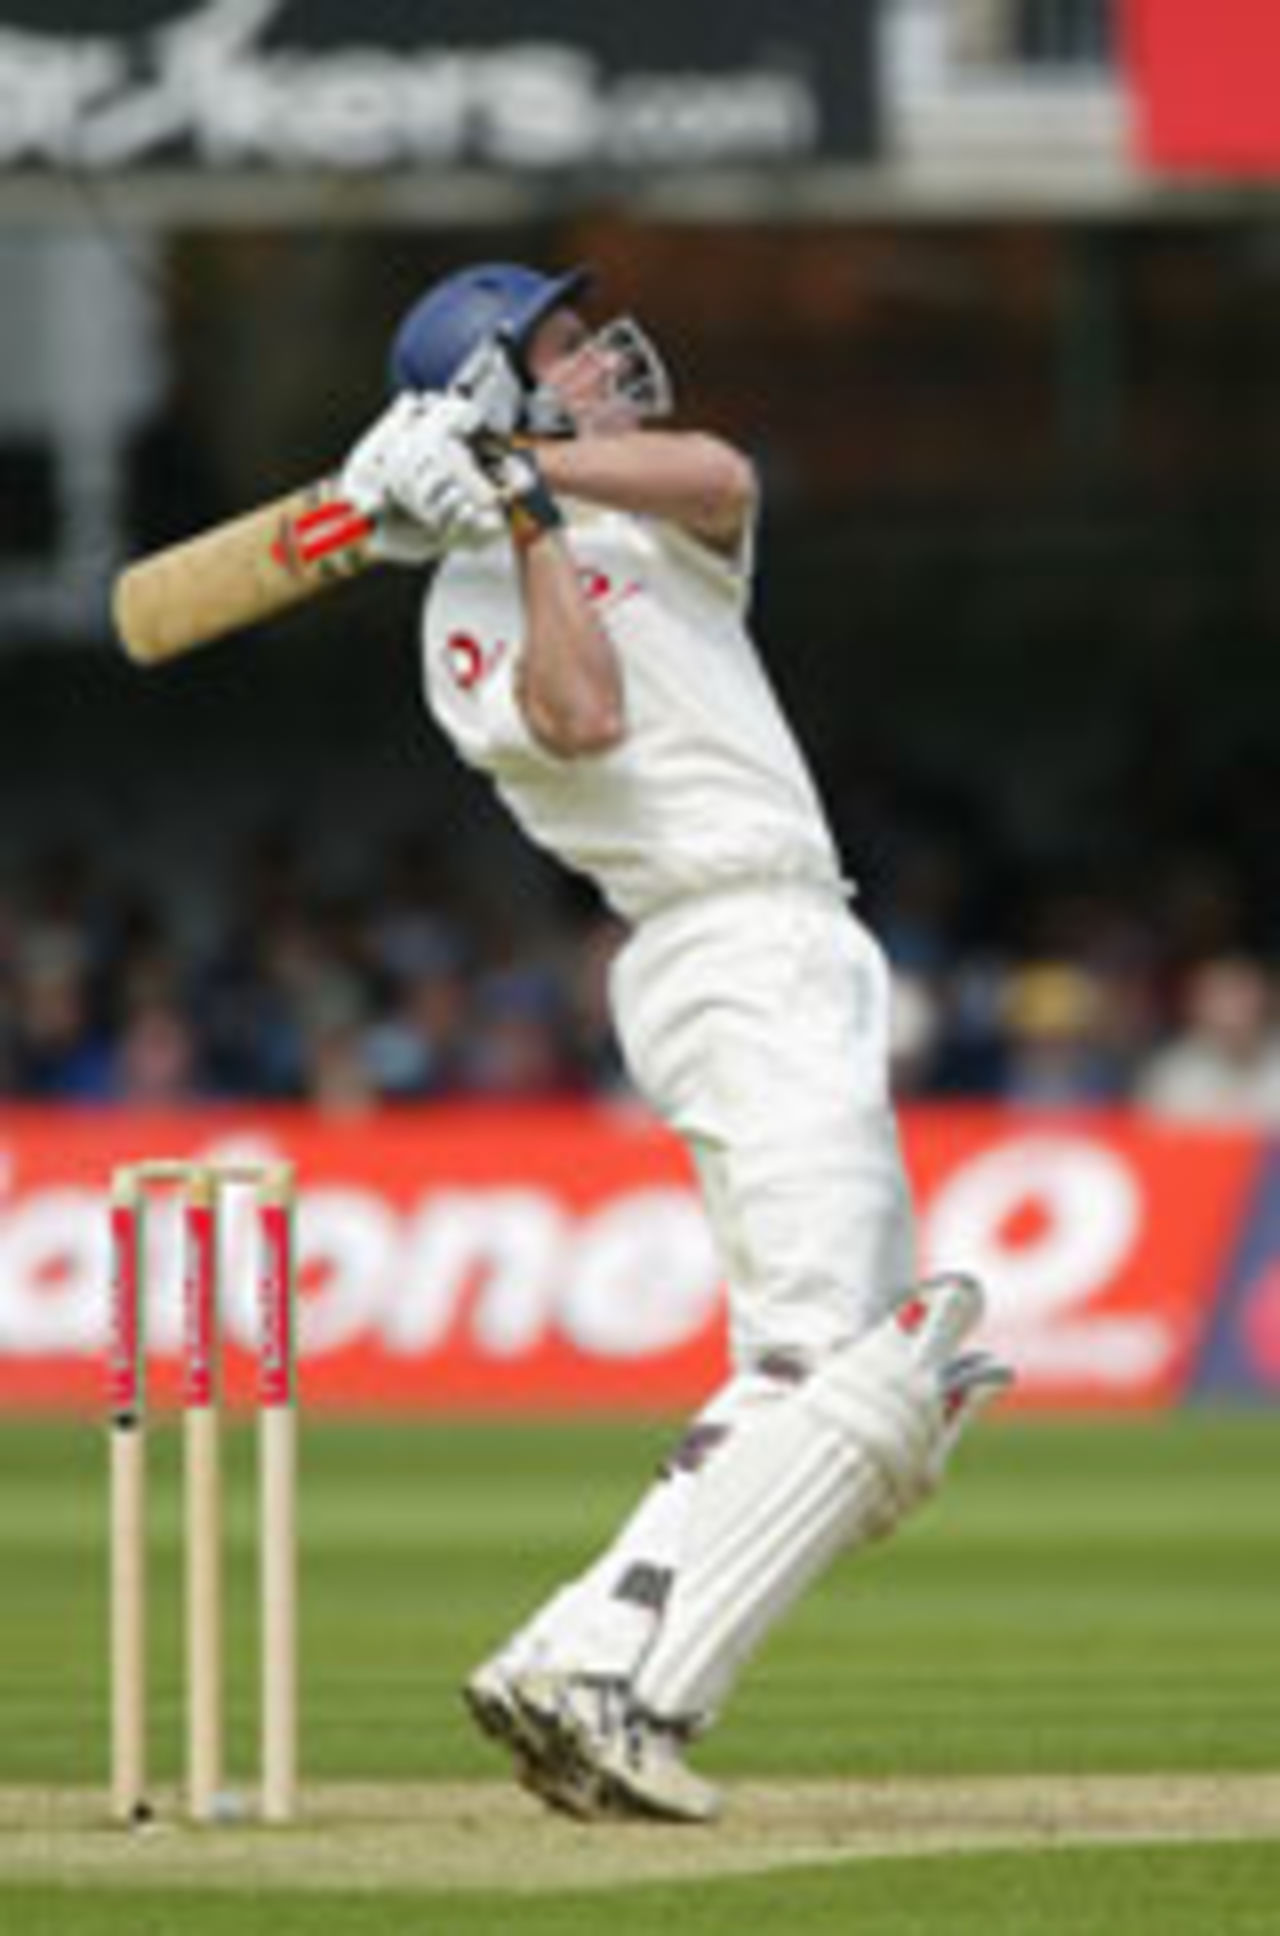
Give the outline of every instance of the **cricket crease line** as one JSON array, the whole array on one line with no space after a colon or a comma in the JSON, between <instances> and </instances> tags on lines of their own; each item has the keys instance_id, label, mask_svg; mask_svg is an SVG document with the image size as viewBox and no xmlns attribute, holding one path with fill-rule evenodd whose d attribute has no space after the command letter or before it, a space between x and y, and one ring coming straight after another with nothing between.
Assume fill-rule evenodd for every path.
<instances>
[{"instance_id":1,"label":"cricket crease line","mask_svg":"<svg viewBox=\"0 0 1280 1936\"><path fill-rule=\"evenodd\" d=\"M325 1892L400 1889L428 1892L507 1889L514 1894L723 1877L899 1857L1087 1846L1247 1841L1280 1837L1280 1774L1232 1773L1054 1776L728 1782L725 1820L708 1829L635 1823L584 1825L551 1815L510 1785L496 1782L314 1783L304 1787L300 1820L285 1829L266 1829L252 1821L195 1829L181 1821L176 1792L159 1791L157 1824L136 1832L109 1825L100 1790L0 1787L0 1884L47 1879L98 1886Z\"/></svg>"}]
</instances>

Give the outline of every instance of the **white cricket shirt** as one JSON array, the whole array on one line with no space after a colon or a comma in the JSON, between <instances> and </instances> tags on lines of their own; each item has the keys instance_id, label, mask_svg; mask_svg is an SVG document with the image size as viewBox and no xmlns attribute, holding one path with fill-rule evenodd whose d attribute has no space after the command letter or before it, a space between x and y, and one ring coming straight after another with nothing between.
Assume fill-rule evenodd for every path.
<instances>
[{"instance_id":1,"label":"white cricket shirt","mask_svg":"<svg viewBox=\"0 0 1280 1936\"><path fill-rule=\"evenodd\" d=\"M620 744L601 754L565 759L547 751L530 733L512 687L524 622L508 540L446 558L427 593L423 625L426 692L431 712L465 761L489 773L502 799L532 840L595 881L608 903L628 922L695 894L739 881L809 880L842 888L834 845L811 776L776 700L745 623L750 576L749 560L729 561L658 520L566 503L566 535L584 584L618 652L624 681L626 729Z\"/></svg>"}]
</instances>

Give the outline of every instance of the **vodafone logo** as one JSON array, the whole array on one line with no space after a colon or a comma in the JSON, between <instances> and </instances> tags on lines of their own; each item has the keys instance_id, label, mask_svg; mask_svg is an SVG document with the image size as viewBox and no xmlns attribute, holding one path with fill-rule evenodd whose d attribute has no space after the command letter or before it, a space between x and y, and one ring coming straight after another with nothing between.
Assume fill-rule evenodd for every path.
<instances>
[{"instance_id":1,"label":"vodafone logo","mask_svg":"<svg viewBox=\"0 0 1280 1936\"><path fill-rule=\"evenodd\" d=\"M1159 1315L1093 1314L1089 1308L1130 1263L1143 1233L1145 1208L1138 1175L1130 1162L1100 1142L1080 1136L1044 1134L1000 1141L956 1170L932 1198L925 1225L926 1251L933 1267L961 1267L981 1277L991 1298L994 1333L1025 1376L1084 1374L1116 1387L1160 1372L1176 1342L1167 1319Z\"/></svg>"},{"instance_id":2,"label":"vodafone logo","mask_svg":"<svg viewBox=\"0 0 1280 1936\"><path fill-rule=\"evenodd\" d=\"M444 652L450 675L455 685L464 692L471 692L493 671L509 648L504 641L495 641L486 645L470 632L456 631L451 633L445 643Z\"/></svg>"},{"instance_id":3,"label":"vodafone logo","mask_svg":"<svg viewBox=\"0 0 1280 1936\"><path fill-rule=\"evenodd\" d=\"M446 1397L538 1400L552 1371L573 1403L599 1388L643 1394L649 1367L668 1400L697 1402L722 1365L724 1298L719 1265L701 1203L675 1150L648 1122L625 1124L590 1108L543 1118L500 1108L370 1127L354 1140L297 1111L296 1142L264 1131L210 1135L185 1150L196 1160L271 1163L294 1157L303 1181L297 1216L300 1361L331 1402L348 1401L354 1378L368 1399L431 1405ZM943 1113L910 1140L926 1179L920 1216L924 1267L975 1272L991 1296L986 1340L1016 1364L1021 1401L1153 1404L1180 1390L1250 1196L1255 1144L1172 1140L1141 1128L1011 1127L999 1112L968 1121L959 1135ZM0 1395L21 1388L27 1366L56 1394L58 1376L91 1367L102 1390L111 1336L113 1253L102 1154L65 1153L50 1134L40 1160L104 1180L95 1188L26 1170L20 1129L0 1145ZM216 1226L222 1305L227 1341L249 1353L259 1343L260 1230L251 1200L231 1192ZM145 1260L149 1350L163 1361L181 1354L184 1254L181 1202L163 1194L149 1203ZM1253 1309L1253 1347L1274 1364L1276 1298L1261 1291ZM117 1336L116 1389L127 1371L128 1341ZM269 1337L269 1353L283 1367L292 1340ZM138 1266L115 1251L115 1277Z\"/></svg>"},{"instance_id":4,"label":"vodafone logo","mask_svg":"<svg viewBox=\"0 0 1280 1936\"><path fill-rule=\"evenodd\" d=\"M720 1308L719 1271L699 1203L685 1187L650 1187L619 1191L593 1211L575 1217L547 1191L506 1186L429 1191L405 1210L392 1205L374 1189L335 1185L315 1187L301 1196L298 1221L302 1354L314 1360L362 1343L395 1358L418 1358L464 1340L482 1357L509 1361L555 1335L587 1356L626 1360L676 1348L704 1332ZM108 1312L109 1232L106 1199L90 1191L51 1189L20 1194L0 1211L0 1356L79 1355L103 1350ZM159 1355L176 1355L182 1339L183 1229L178 1201L157 1198L147 1223L148 1343ZM256 1304L258 1234L251 1204L232 1199L218 1225L225 1333L231 1342L256 1350L261 1315Z\"/></svg>"},{"instance_id":5,"label":"vodafone logo","mask_svg":"<svg viewBox=\"0 0 1280 1936\"><path fill-rule=\"evenodd\" d=\"M619 603L639 593L642 588L638 580L626 580L618 584L604 570L585 564L578 569L578 577L585 595L593 604L602 605Z\"/></svg>"}]
</instances>

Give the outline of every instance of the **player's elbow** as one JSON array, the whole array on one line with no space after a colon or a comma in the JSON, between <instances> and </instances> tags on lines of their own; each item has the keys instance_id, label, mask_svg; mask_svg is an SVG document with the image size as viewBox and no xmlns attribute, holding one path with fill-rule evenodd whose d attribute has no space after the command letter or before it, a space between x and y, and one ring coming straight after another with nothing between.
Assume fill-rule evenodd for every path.
<instances>
[{"instance_id":1,"label":"player's elbow","mask_svg":"<svg viewBox=\"0 0 1280 1936\"><path fill-rule=\"evenodd\" d=\"M578 758L604 755L619 745L625 736L625 721L621 708L617 706L608 706L596 710L577 721L568 738L565 757Z\"/></svg>"},{"instance_id":2,"label":"player's elbow","mask_svg":"<svg viewBox=\"0 0 1280 1936\"><path fill-rule=\"evenodd\" d=\"M742 531L753 515L758 493L758 485L755 468L750 459L733 445L717 437L701 434L696 437L697 453L698 501L695 521L705 531L723 536L734 536Z\"/></svg>"},{"instance_id":3,"label":"player's elbow","mask_svg":"<svg viewBox=\"0 0 1280 1936\"><path fill-rule=\"evenodd\" d=\"M546 748L563 759L577 759L610 751L622 738L626 729L624 681L613 643L583 596L575 575L571 578L572 596L563 605L529 613L529 628L515 674L515 691L533 735Z\"/></svg>"},{"instance_id":4,"label":"player's elbow","mask_svg":"<svg viewBox=\"0 0 1280 1936\"><path fill-rule=\"evenodd\" d=\"M604 691L578 694L571 699L560 698L551 703L533 691L526 694L524 708L529 729L539 744L558 758L572 760L603 755L620 744L626 733L625 710L619 693Z\"/></svg>"},{"instance_id":5,"label":"player's elbow","mask_svg":"<svg viewBox=\"0 0 1280 1936\"><path fill-rule=\"evenodd\" d=\"M729 443L715 439L716 487L717 497L726 510L735 514L740 520L746 518L754 507L758 492L758 483L755 466L745 454Z\"/></svg>"}]
</instances>

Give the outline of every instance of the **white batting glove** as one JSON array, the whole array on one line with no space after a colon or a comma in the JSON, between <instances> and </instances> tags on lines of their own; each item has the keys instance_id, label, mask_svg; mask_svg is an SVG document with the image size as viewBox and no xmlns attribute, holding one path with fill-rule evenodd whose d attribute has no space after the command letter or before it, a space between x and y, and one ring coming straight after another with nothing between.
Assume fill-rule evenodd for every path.
<instances>
[{"instance_id":1,"label":"white batting glove","mask_svg":"<svg viewBox=\"0 0 1280 1936\"><path fill-rule=\"evenodd\" d=\"M403 543L405 524L413 528L436 557L457 548L476 548L493 540L505 527L497 492L482 473L467 447L455 439L448 439L437 448L414 452L391 482L388 523Z\"/></svg>"},{"instance_id":2,"label":"white batting glove","mask_svg":"<svg viewBox=\"0 0 1280 1936\"><path fill-rule=\"evenodd\" d=\"M466 399L446 394L404 394L396 399L352 450L341 472L340 486L356 508L375 521L374 555L395 563L427 564L452 549L487 543L504 528L496 493L461 440L475 425L474 410Z\"/></svg>"}]
</instances>

